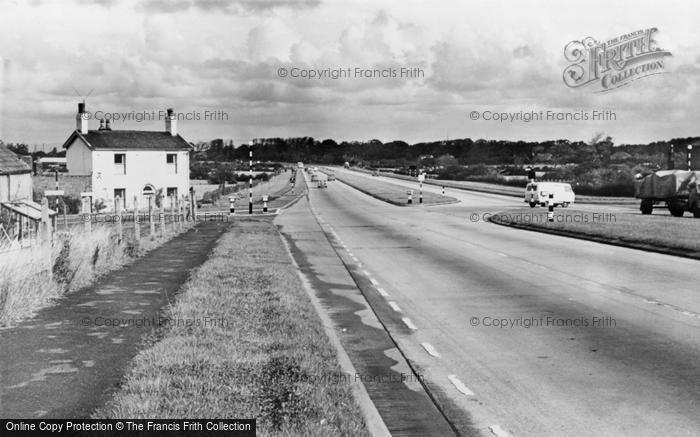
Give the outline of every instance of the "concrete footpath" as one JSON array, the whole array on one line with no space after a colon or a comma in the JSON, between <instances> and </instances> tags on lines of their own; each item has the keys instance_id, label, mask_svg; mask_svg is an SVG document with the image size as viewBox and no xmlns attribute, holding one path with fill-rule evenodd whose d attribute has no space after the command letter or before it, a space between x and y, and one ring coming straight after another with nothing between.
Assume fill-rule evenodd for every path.
<instances>
[{"instance_id":1,"label":"concrete footpath","mask_svg":"<svg viewBox=\"0 0 700 437\"><path fill-rule=\"evenodd\" d=\"M97 407L103 404L117 387L129 362L138 352L142 337L159 324L159 310L172 300L179 288L187 279L191 270L203 263L218 239L230 226L224 222L202 223L151 251L129 266L106 275L93 285L66 295L53 306L43 309L33 318L13 328L0 330L0 418L86 418Z\"/></svg>"},{"instance_id":2,"label":"concrete footpath","mask_svg":"<svg viewBox=\"0 0 700 437\"><path fill-rule=\"evenodd\" d=\"M334 247L338 243L330 241L310 210L308 200L304 198L279 216L275 221L290 247L295 260L311 285L333 324L341 343L357 372L354 378L361 381L389 431L396 436L439 436L456 435L455 430L432 401L421 383L422 376L415 373L372 310L355 280L344 263L338 256Z\"/></svg>"}]
</instances>

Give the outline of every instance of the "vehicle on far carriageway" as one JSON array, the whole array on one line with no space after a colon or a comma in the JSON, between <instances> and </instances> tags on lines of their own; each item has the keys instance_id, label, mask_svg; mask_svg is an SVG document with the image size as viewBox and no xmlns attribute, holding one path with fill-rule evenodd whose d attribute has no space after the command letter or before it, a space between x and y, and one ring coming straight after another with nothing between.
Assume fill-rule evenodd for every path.
<instances>
[{"instance_id":1,"label":"vehicle on far carriageway","mask_svg":"<svg viewBox=\"0 0 700 437\"><path fill-rule=\"evenodd\" d=\"M546 206L549 198L549 194L553 194L553 202L554 206L568 207L575 202L575 194L570 184L558 182L544 182L531 182L527 184L525 193L524 202L529 204L533 208L538 205L542 206Z\"/></svg>"},{"instance_id":2,"label":"vehicle on far carriageway","mask_svg":"<svg viewBox=\"0 0 700 437\"><path fill-rule=\"evenodd\" d=\"M691 211L695 218L700 218L700 189L699 185L700 171L682 170L662 170L645 176L637 175L635 186L635 197L641 199L640 208L641 213L645 215L652 214L654 207L664 203L674 217L682 217L686 211Z\"/></svg>"}]
</instances>

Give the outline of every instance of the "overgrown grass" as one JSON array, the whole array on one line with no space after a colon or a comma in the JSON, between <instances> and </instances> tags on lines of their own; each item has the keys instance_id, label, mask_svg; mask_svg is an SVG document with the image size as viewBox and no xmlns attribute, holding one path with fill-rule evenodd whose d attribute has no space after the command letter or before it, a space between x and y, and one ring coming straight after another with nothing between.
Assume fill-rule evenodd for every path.
<instances>
[{"instance_id":1,"label":"overgrown grass","mask_svg":"<svg viewBox=\"0 0 700 437\"><path fill-rule=\"evenodd\" d=\"M258 435L305 435L309 436L368 435L359 410L352 397L348 381L331 377L340 373L334 350L273 225L265 220L239 221L234 228L222 237L209 259L193 274L166 315L170 321L191 320L190 326L173 322L158 329L152 343L135 358L122 386L109 403L94 413L95 418L257 418Z\"/></svg>"},{"instance_id":2,"label":"overgrown grass","mask_svg":"<svg viewBox=\"0 0 700 437\"><path fill-rule=\"evenodd\" d=\"M38 243L29 248L19 249L3 248L0 252L0 327L11 326L35 314L38 310L47 306L65 293L85 287L102 275L125 265L172 237L176 232L168 232L162 237L142 237L138 243L134 240L133 235L119 243L114 226L94 226L89 234L80 225L67 232L57 233L53 243Z\"/></svg>"},{"instance_id":3,"label":"overgrown grass","mask_svg":"<svg viewBox=\"0 0 700 437\"><path fill-rule=\"evenodd\" d=\"M407 203L408 196L407 194L408 188L379 180L373 180L361 176L357 176L343 172L335 172L335 177L339 180L371 196L392 204L400 206L412 206ZM423 190L423 205L429 205L451 203L456 201L455 198L447 196L443 197L440 194L436 194ZM417 182L413 190L412 205L419 205L419 186ZM311 187L315 186L315 182L309 182Z\"/></svg>"},{"instance_id":4,"label":"overgrown grass","mask_svg":"<svg viewBox=\"0 0 700 437\"><path fill-rule=\"evenodd\" d=\"M556 208L554 223L548 223L546 208L533 209L526 207L501 212L492 216L491 220L495 222L542 230L551 230L600 239L616 243L630 243L630 245L646 246L650 248L663 249L700 254L700 219L694 219L689 216L678 218L672 216L631 214L623 213L606 214L568 208Z\"/></svg>"}]
</instances>

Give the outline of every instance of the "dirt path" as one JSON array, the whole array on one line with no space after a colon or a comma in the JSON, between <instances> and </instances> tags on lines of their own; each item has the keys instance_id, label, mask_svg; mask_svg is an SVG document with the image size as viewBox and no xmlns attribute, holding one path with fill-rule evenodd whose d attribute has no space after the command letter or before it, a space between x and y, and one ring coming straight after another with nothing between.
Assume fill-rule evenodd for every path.
<instances>
[{"instance_id":1,"label":"dirt path","mask_svg":"<svg viewBox=\"0 0 700 437\"><path fill-rule=\"evenodd\" d=\"M206 222L174 238L127 267L107 275L90 287L68 294L55 305L39 312L35 318L13 328L0 331L0 418L78 418L87 417L93 409L104 403L117 386L131 358L137 354L142 336L149 333L160 321L159 310L171 300L192 269L203 263L217 240L230 224L218 222Z\"/></svg>"}]
</instances>

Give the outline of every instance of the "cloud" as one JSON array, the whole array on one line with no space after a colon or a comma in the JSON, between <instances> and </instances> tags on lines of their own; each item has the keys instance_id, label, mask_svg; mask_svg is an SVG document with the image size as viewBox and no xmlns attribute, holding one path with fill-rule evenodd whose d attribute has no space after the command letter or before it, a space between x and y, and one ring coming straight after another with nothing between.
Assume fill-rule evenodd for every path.
<instances>
[{"instance_id":1,"label":"cloud","mask_svg":"<svg viewBox=\"0 0 700 437\"><path fill-rule=\"evenodd\" d=\"M300 9L317 7L320 4L320 0L145 0L140 4L146 11L167 13L187 11L191 9L196 9L207 12L216 13L237 14L241 13L267 11L278 8L283 8Z\"/></svg>"}]
</instances>

